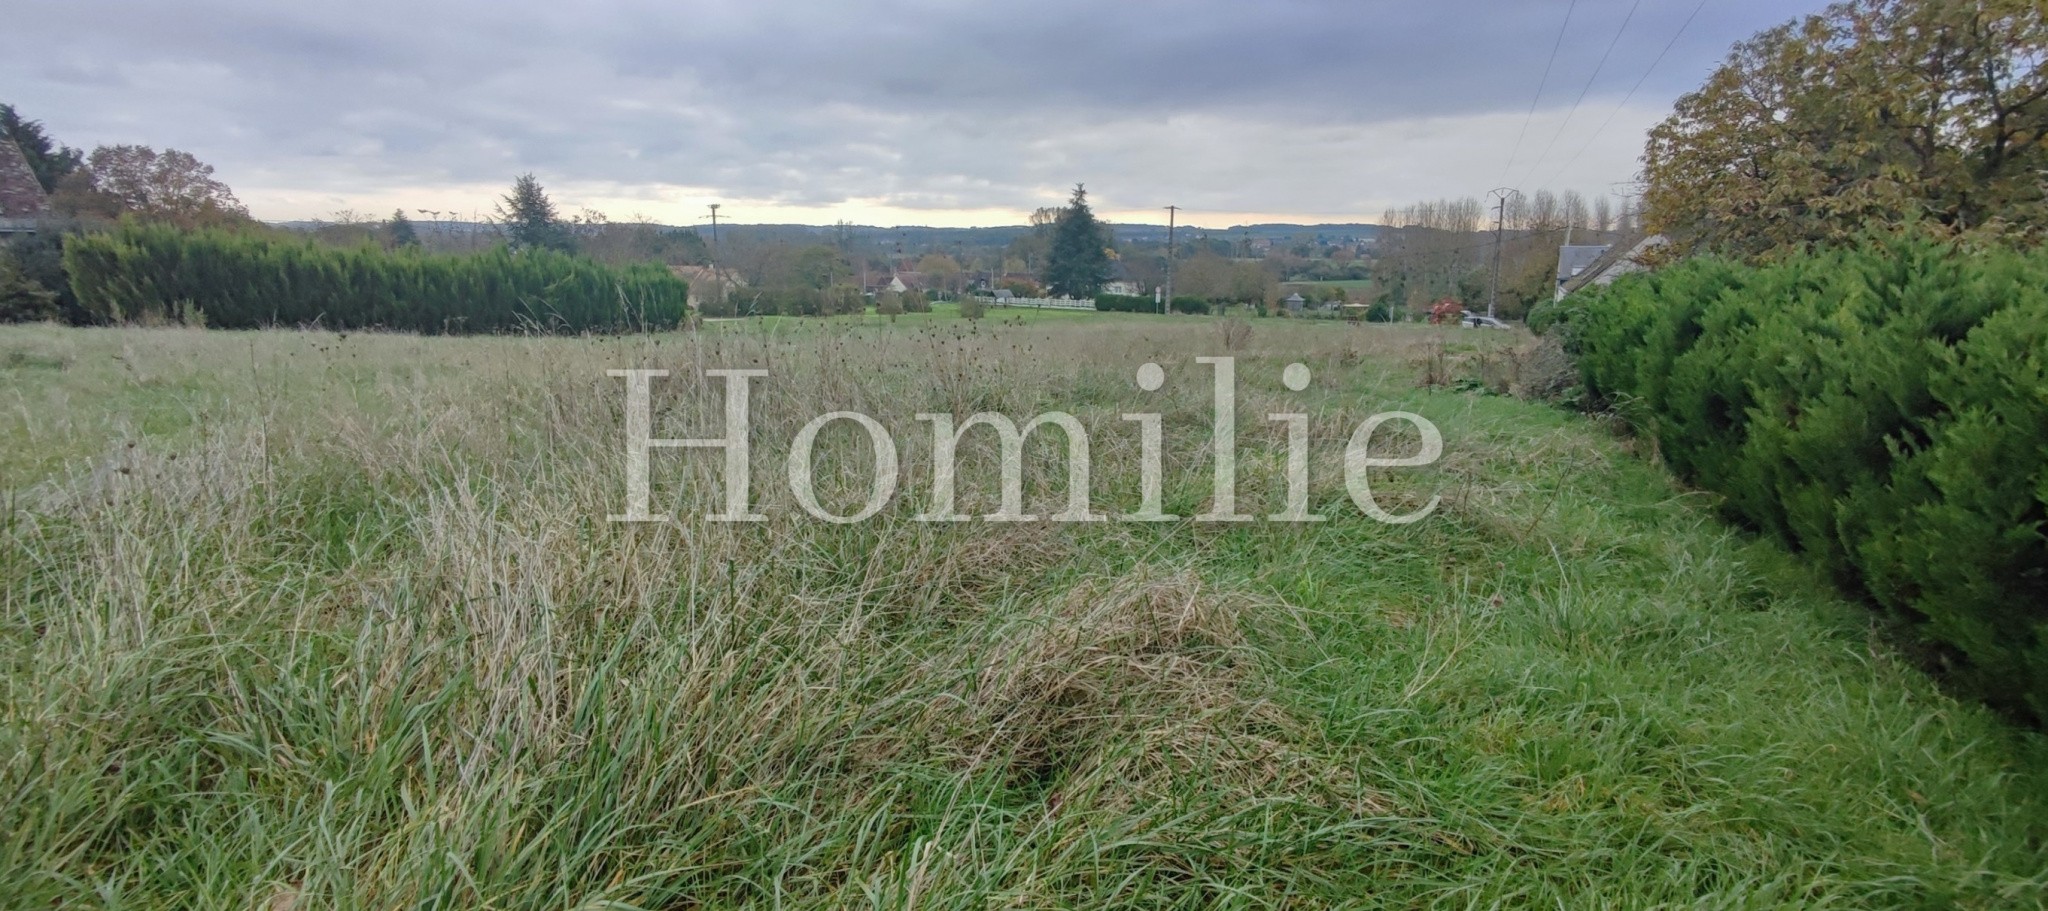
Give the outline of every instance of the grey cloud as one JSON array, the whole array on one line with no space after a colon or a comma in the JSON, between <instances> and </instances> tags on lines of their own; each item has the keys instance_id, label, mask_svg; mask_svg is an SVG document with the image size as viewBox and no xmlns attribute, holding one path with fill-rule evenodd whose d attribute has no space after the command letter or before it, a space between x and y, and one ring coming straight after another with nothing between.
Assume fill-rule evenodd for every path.
<instances>
[{"instance_id":1,"label":"grey cloud","mask_svg":"<svg viewBox=\"0 0 2048 911\"><path fill-rule=\"evenodd\" d=\"M72 144L129 141L187 148L219 166L224 177L343 195L395 184L491 183L528 169L552 180L703 187L714 193L804 207L878 197L907 208L1027 207L1079 179L1111 197L1196 199L1233 211L1308 211L1307 205L1363 204L1365 194L1482 192L1493 184L1543 71L1568 1L1427 3L1326 0L990 4L914 0L847 2L540 4L534 2L288 6L262 0L206 0L177 4L76 0L12 13L29 52L0 61L10 100ZM1635 13L1556 154L1561 166L1648 66L1693 8L1684 1L1580 0L1539 107L1553 116L1575 98L1633 4ZM1646 83L1637 103L1658 107L1697 83L1730 43L1820 2L1716 1ZM1488 127L1465 138L1416 131L1428 119ZM1602 136L1600 164L1620 180L1632 165ZM1355 170L1366 158L1384 177L1377 192ZM1532 128L1531 159L1549 136Z\"/></svg>"}]
</instances>

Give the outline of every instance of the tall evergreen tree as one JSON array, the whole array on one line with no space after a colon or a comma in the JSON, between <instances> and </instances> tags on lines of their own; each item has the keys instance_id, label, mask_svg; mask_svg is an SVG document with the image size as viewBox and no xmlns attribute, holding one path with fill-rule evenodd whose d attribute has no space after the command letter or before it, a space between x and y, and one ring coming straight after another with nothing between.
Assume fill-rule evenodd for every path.
<instances>
[{"instance_id":1,"label":"tall evergreen tree","mask_svg":"<svg viewBox=\"0 0 2048 911\"><path fill-rule=\"evenodd\" d=\"M1095 218L1087 203L1085 186L1077 184L1068 206L1060 210L1054 223L1051 248L1042 276L1051 294L1062 297L1079 298L1093 297L1110 278L1109 241L1105 227Z\"/></svg>"},{"instance_id":2,"label":"tall evergreen tree","mask_svg":"<svg viewBox=\"0 0 2048 911\"><path fill-rule=\"evenodd\" d=\"M552 202L533 174L529 173L517 177L511 193L502 199L497 212L515 249L534 248L574 252L574 239L566 224L561 220Z\"/></svg>"},{"instance_id":3,"label":"tall evergreen tree","mask_svg":"<svg viewBox=\"0 0 2048 911\"><path fill-rule=\"evenodd\" d=\"M387 240L393 248L411 247L420 246L420 241L415 227L401 209L397 209L385 226Z\"/></svg>"},{"instance_id":4,"label":"tall evergreen tree","mask_svg":"<svg viewBox=\"0 0 2048 911\"><path fill-rule=\"evenodd\" d=\"M55 192L59 180L80 168L84 156L80 150L59 145L46 134L40 121L23 120L12 105L0 103L0 141L12 140L18 145L46 194Z\"/></svg>"}]
</instances>

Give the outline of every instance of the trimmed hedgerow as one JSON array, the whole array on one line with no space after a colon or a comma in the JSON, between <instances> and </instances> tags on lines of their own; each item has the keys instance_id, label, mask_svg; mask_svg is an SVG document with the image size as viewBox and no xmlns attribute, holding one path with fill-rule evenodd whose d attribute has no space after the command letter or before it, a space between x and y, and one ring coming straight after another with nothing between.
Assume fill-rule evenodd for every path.
<instances>
[{"instance_id":1,"label":"trimmed hedgerow","mask_svg":"<svg viewBox=\"0 0 2048 911\"><path fill-rule=\"evenodd\" d=\"M1154 313L1160 312L1160 305L1153 297L1147 296L1111 294L1099 294L1094 298L1095 308L1099 311L1109 312Z\"/></svg>"},{"instance_id":2,"label":"trimmed hedgerow","mask_svg":"<svg viewBox=\"0 0 2048 911\"><path fill-rule=\"evenodd\" d=\"M1754 268L1699 259L1572 299L1551 314L1577 358L1590 399L1615 406L1651 437L1676 473L1723 496L1730 516L1799 548L1849 588L1922 621L1926 636L1943 647L1958 681L1992 703L2048 722L2048 387L2048 256L1901 239Z\"/></svg>"},{"instance_id":3,"label":"trimmed hedgerow","mask_svg":"<svg viewBox=\"0 0 2048 911\"><path fill-rule=\"evenodd\" d=\"M218 231L185 231L166 226L130 224L105 234L75 236L65 245L64 262L81 305L99 319L115 321L139 319L198 320L215 328L314 325L336 328L380 328L431 333L480 333L510 331L601 331L676 326L687 314L687 284L664 267L651 264L614 269L580 257L535 248L514 252L502 248L471 256L431 255L408 249L389 251L370 246L337 250L305 239Z\"/></svg>"}]
</instances>

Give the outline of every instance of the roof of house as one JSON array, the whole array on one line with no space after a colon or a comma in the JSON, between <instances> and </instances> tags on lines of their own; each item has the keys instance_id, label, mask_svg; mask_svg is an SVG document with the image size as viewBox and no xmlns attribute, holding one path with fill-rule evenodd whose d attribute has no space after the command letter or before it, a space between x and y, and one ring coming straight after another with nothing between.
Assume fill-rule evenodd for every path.
<instances>
[{"instance_id":1,"label":"roof of house","mask_svg":"<svg viewBox=\"0 0 2048 911\"><path fill-rule=\"evenodd\" d=\"M1636 261L1645 251L1667 245L1670 239L1661 234L1643 235L1639 234L1612 245L1599 256L1587 264L1575 275L1563 283L1562 290L1567 295L1580 289L1593 282L1622 263Z\"/></svg>"},{"instance_id":2,"label":"roof of house","mask_svg":"<svg viewBox=\"0 0 2048 911\"><path fill-rule=\"evenodd\" d=\"M1611 245L1567 245L1560 247L1557 275L1557 282L1567 282L1578 275L1609 251Z\"/></svg>"},{"instance_id":3,"label":"roof of house","mask_svg":"<svg viewBox=\"0 0 2048 911\"><path fill-rule=\"evenodd\" d=\"M42 215L47 206L47 198L26 157L12 140L0 140L0 219L28 219Z\"/></svg>"}]
</instances>

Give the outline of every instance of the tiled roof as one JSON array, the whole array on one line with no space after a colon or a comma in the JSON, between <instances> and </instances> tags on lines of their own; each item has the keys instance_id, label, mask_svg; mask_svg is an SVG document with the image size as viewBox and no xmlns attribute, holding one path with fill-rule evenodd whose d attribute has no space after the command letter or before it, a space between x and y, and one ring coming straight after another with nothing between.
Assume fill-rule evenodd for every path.
<instances>
[{"instance_id":1,"label":"tiled roof","mask_svg":"<svg viewBox=\"0 0 2048 911\"><path fill-rule=\"evenodd\" d=\"M1557 278L1558 282L1565 282L1577 275L1609 251L1610 245L1574 245L1561 247L1560 251Z\"/></svg>"},{"instance_id":2,"label":"tiled roof","mask_svg":"<svg viewBox=\"0 0 2048 911\"><path fill-rule=\"evenodd\" d=\"M1663 234L1633 236L1612 245L1598 257L1578 271L1576 275L1564 282L1562 291L1566 294L1573 293L1590 284L1625 261L1633 262L1646 251L1667 245L1669 241Z\"/></svg>"},{"instance_id":3,"label":"tiled roof","mask_svg":"<svg viewBox=\"0 0 2048 911\"><path fill-rule=\"evenodd\" d=\"M14 142L0 139L0 219L26 219L41 215L47 207L47 197L26 158Z\"/></svg>"}]
</instances>

